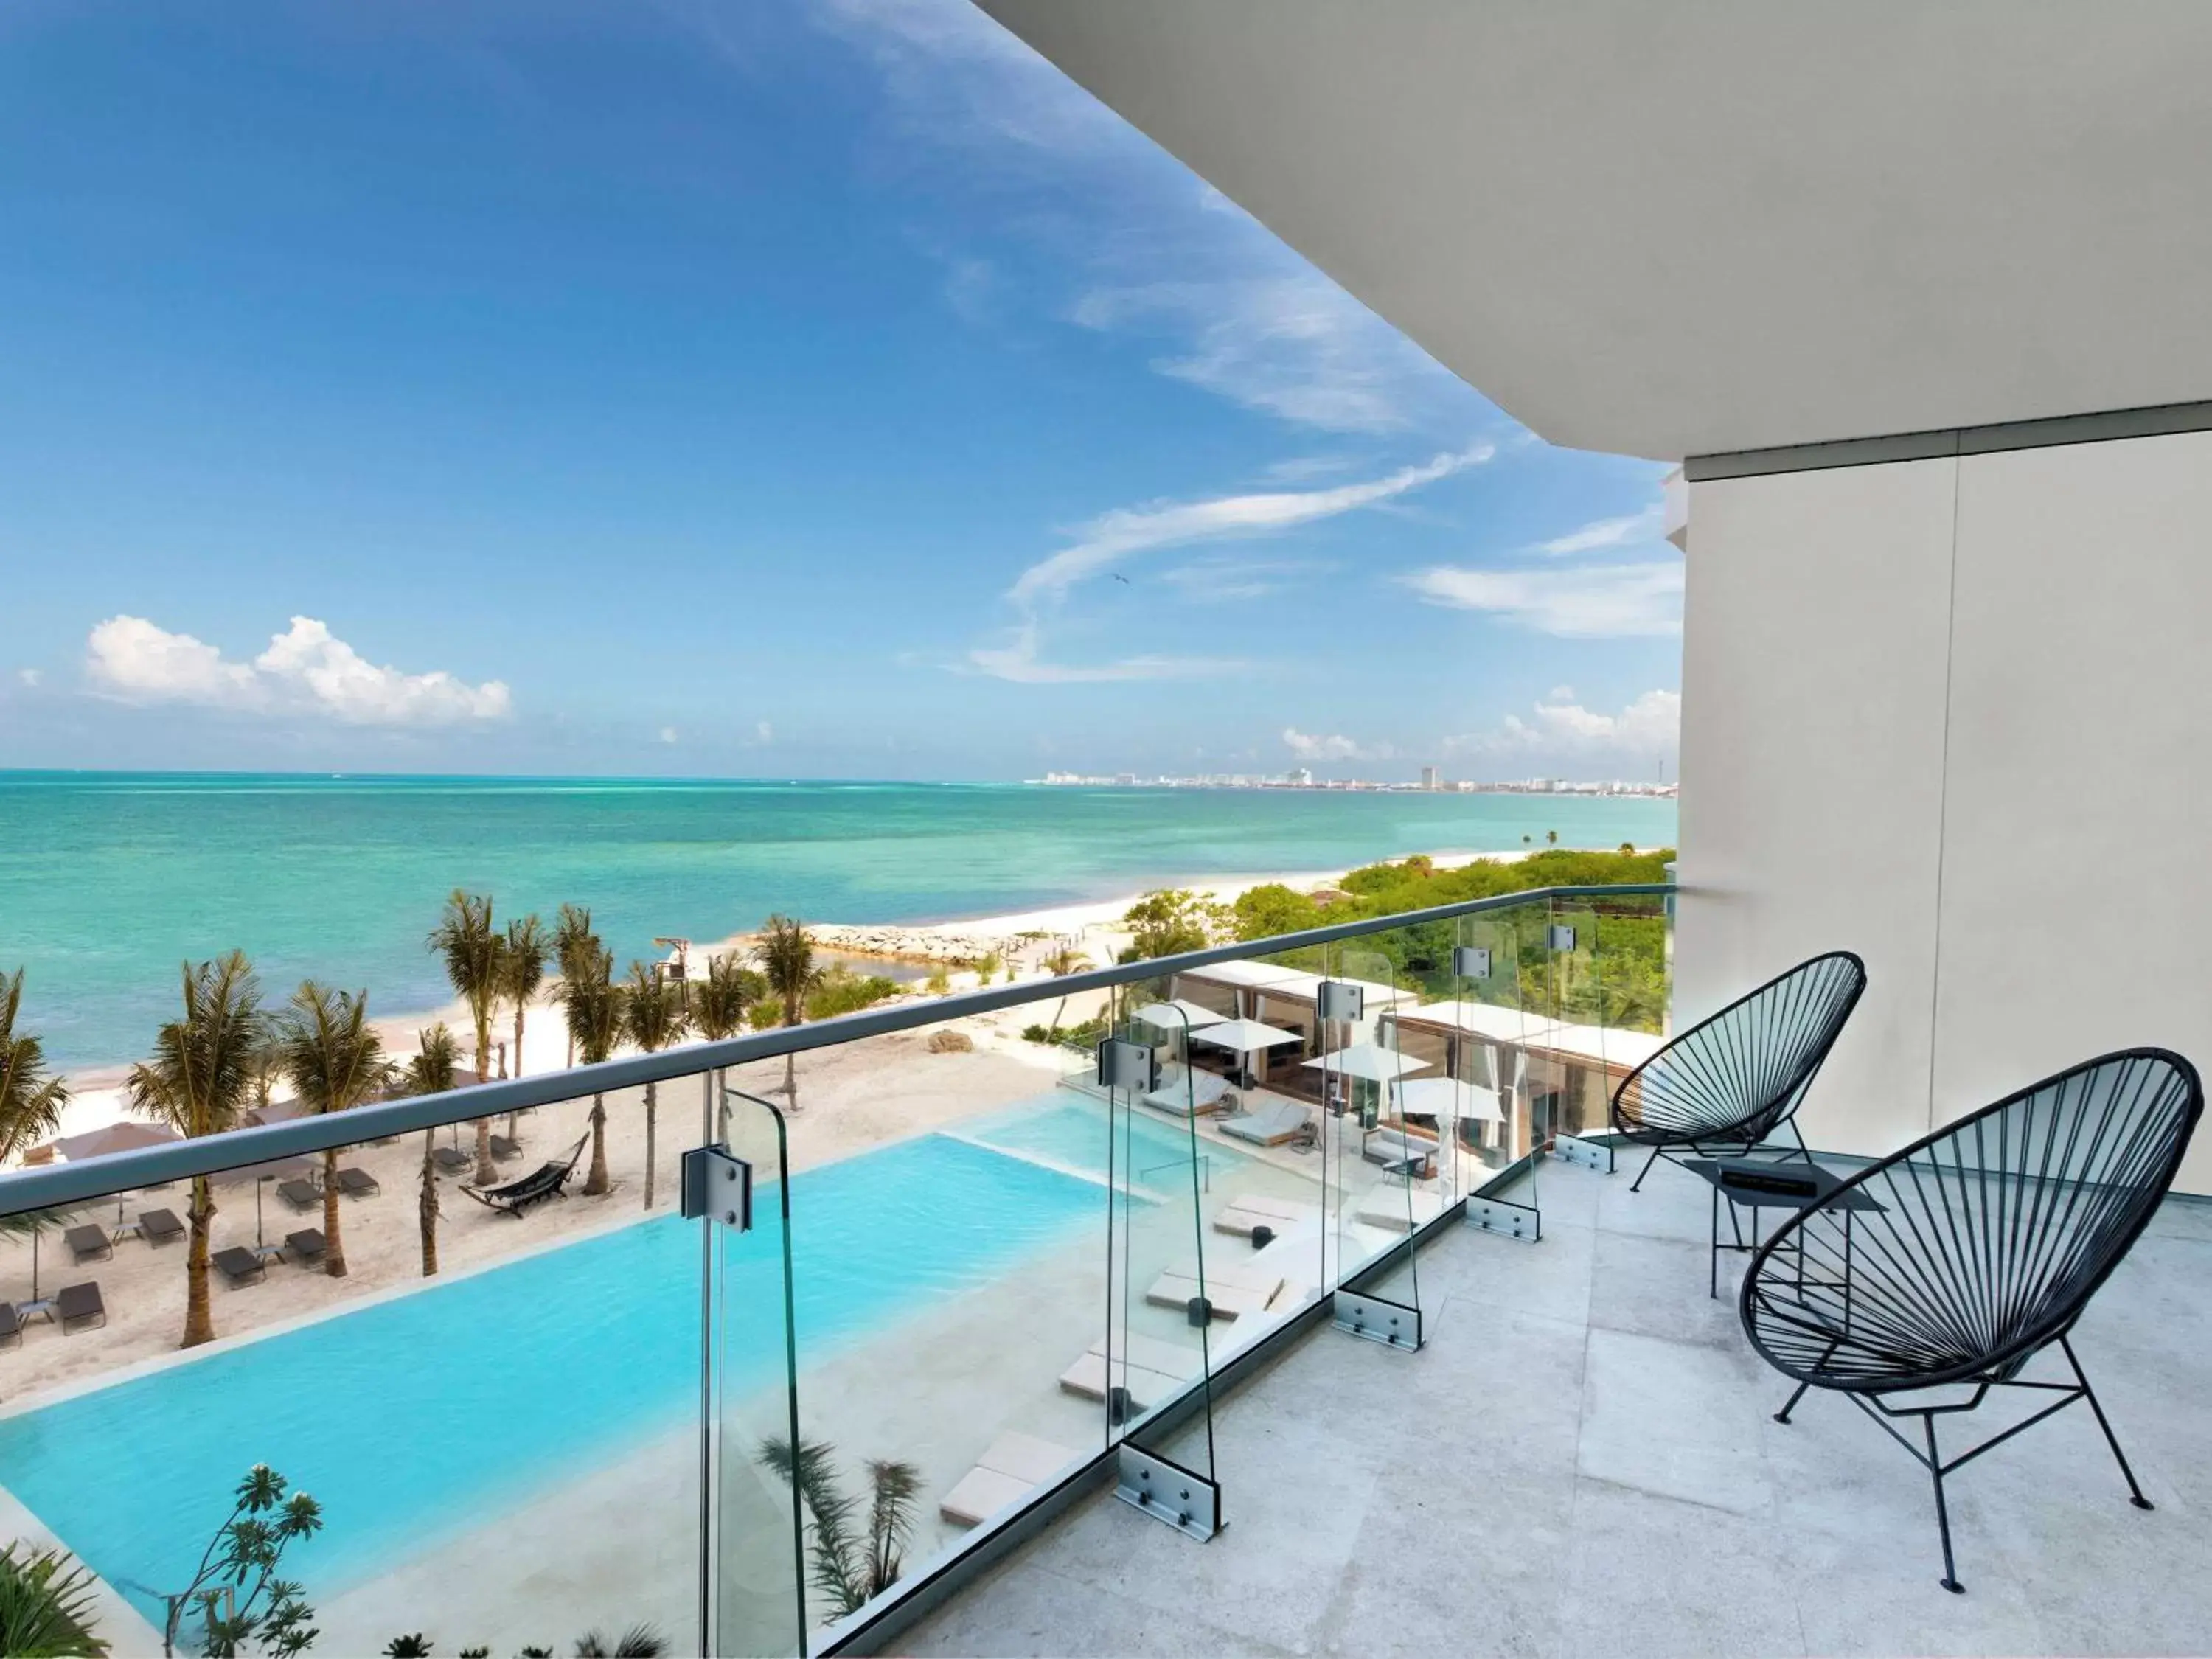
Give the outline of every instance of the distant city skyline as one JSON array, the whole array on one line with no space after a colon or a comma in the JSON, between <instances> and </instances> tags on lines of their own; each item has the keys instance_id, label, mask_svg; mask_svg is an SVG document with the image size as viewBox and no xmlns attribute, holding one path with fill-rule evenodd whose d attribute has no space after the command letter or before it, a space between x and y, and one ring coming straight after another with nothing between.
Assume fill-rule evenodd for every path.
<instances>
[{"instance_id":1,"label":"distant city skyline","mask_svg":"<svg viewBox=\"0 0 2212 1659\"><path fill-rule=\"evenodd\" d=\"M771 0L736 10L422 3L335 12L250 3L188 17L142 1L92 11L33 5L0 27L0 558L15 577L0 617L0 766L1011 780L1072 768L1160 774L1651 777L1672 774L1679 712L1681 556L1663 540L1657 465L1546 447L962 0Z\"/></svg>"}]
</instances>

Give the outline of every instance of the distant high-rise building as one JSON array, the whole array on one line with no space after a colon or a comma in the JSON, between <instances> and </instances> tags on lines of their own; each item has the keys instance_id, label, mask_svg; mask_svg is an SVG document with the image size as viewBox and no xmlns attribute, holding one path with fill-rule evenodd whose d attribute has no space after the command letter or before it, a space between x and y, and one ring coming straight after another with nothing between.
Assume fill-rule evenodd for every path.
<instances>
[{"instance_id":1,"label":"distant high-rise building","mask_svg":"<svg viewBox=\"0 0 2212 1659\"><path fill-rule=\"evenodd\" d=\"M1421 768L1420 779L1421 787L1424 790L1434 791L1438 788L1439 783L1437 769L1431 764Z\"/></svg>"}]
</instances>

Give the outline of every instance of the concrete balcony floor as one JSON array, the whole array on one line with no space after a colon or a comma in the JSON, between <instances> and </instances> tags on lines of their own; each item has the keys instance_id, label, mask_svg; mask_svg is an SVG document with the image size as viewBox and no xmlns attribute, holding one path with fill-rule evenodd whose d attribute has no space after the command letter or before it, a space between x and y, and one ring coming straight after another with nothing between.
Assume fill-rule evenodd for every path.
<instances>
[{"instance_id":1,"label":"concrete balcony floor","mask_svg":"<svg viewBox=\"0 0 2212 1659\"><path fill-rule=\"evenodd\" d=\"M1964 1596L1944 1591L1929 1480L1845 1399L1813 1393L1786 1427L1771 1420L1789 1389L1749 1348L1736 1319L1732 1289L1743 1257L1723 1257L1721 1300L1707 1300L1708 1188L1664 1164L1644 1186L1554 1163L1541 1171L1544 1241L1533 1247L1462 1230L1424 1252L1418 1266L1430 1346L1404 1355L1324 1328L1218 1410L1215 1442L1228 1528L1208 1544L1192 1543L1104 1495L1086 1501L899 1641L900 1651L938 1655L1390 1655L2179 1654L2212 1650L2212 1206L2172 1201L2086 1312L2075 1343L2156 1510L2136 1511L2086 1407L2078 1403L1957 1473L1948 1483Z\"/></svg>"}]
</instances>

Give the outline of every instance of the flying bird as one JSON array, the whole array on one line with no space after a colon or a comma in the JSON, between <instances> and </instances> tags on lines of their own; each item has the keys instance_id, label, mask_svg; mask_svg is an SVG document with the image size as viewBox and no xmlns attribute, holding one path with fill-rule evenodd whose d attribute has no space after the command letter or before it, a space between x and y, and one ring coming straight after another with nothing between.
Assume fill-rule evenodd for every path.
<instances>
[{"instance_id":1,"label":"flying bird","mask_svg":"<svg viewBox=\"0 0 2212 1659\"><path fill-rule=\"evenodd\" d=\"M1112 579L1125 585L1132 585L1127 576L1118 573L1111 573Z\"/></svg>"}]
</instances>

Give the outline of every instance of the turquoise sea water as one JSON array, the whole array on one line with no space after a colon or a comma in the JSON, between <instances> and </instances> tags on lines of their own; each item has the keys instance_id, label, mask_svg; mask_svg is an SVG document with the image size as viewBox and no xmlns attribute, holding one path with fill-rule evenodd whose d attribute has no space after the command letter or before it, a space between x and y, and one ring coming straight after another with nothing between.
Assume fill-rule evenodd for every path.
<instances>
[{"instance_id":1,"label":"turquoise sea water","mask_svg":"<svg viewBox=\"0 0 2212 1659\"><path fill-rule=\"evenodd\" d=\"M940 785L0 772L0 969L27 969L25 1019L63 1066L104 1066L142 1057L158 1024L173 1016L177 963L236 947L251 954L272 992L309 975L370 990L374 1011L398 1014L441 1006L448 994L422 940L453 886L493 892L500 916L586 903L619 963L649 954L655 934L715 939L755 926L773 909L824 922L909 921L1000 912L1115 895L1173 877L1329 868L1418 851L1512 850L1556 829L1563 846L1672 843L1674 804L1651 799Z\"/></svg>"},{"instance_id":2,"label":"turquoise sea water","mask_svg":"<svg viewBox=\"0 0 2212 1659\"><path fill-rule=\"evenodd\" d=\"M156 1591L183 1584L246 1468L265 1462L322 1503L327 1529L287 1556L287 1569L325 1596L617 1456L657 1434L696 1423L700 1396L701 1301L699 1224L667 1216L0 1420L0 1484L30 1507L77 1556L160 1623ZM795 1318L803 1368L1104 1224L1104 1190L1096 1183L933 1133L805 1172L792 1180ZM735 1400L775 1380L783 1361L780 1322L766 1314L781 1298L781 1264L764 1231L726 1237L725 1397ZM679 1538L696 1520L696 1492L671 1492L667 1513L637 1516L635 1525ZM1085 1164L1103 1164L1103 1117L1092 1114L1088 1141L1067 1143Z\"/></svg>"}]
</instances>

